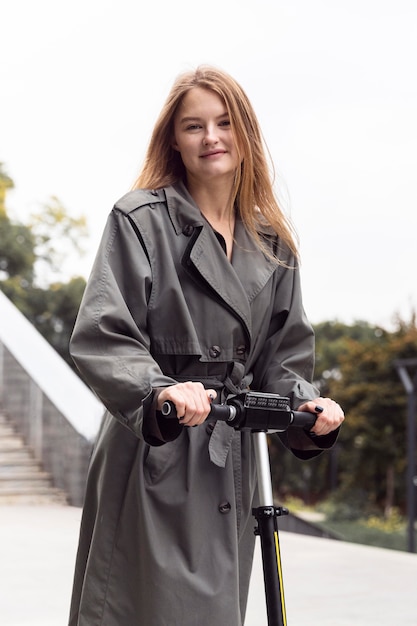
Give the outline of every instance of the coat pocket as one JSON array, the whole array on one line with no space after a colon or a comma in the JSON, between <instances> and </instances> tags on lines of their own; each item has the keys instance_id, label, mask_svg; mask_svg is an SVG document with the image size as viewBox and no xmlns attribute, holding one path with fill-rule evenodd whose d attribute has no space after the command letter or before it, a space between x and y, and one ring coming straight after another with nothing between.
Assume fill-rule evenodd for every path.
<instances>
[{"instance_id":1,"label":"coat pocket","mask_svg":"<svg viewBox=\"0 0 417 626\"><path fill-rule=\"evenodd\" d=\"M184 439L183 434L176 439L161 446L150 446L147 454L144 460L144 473L145 479L148 484L154 484L163 480L168 475L178 471L184 458Z\"/></svg>"}]
</instances>

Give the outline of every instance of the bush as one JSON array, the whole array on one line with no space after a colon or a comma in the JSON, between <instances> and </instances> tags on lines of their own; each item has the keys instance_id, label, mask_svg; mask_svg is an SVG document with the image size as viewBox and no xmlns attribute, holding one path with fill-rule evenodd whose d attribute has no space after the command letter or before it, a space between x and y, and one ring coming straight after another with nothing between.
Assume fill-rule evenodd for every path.
<instances>
[{"instance_id":1,"label":"bush","mask_svg":"<svg viewBox=\"0 0 417 626\"><path fill-rule=\"evenodd\" d=\"M325 514L328 521L355 521L360 519L367 518L372 515L377 516L377 511L370 501L369 496L366 491L360 489L343 493L342 491L336 492L328 499L319 505L319 510Z\"/></svg>"}]
</instances>

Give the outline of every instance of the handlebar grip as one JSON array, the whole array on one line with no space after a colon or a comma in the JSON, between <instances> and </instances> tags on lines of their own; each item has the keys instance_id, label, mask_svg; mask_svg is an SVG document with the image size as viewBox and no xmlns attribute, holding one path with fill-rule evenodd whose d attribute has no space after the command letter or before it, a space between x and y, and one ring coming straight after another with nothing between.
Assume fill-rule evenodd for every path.
<instances>
[{"instance_id":1,"label":"handlebar grip","mask_svg":"<svg viewBox=\"0 0 417 626\"><path fill-rule=\"evenodd\" d=\"M211 404L210 412L206 420L207 421L219 421L232 422L236 416L236 409L233 405L219 404ZM162 406L161 411L163 415L167 418L177 418L177 414L175 404L171 401L165 401Z\"/></svg>"},{"instance_id":2,"label":"handlebar grip","mask_svg":"<svg viewBox=\"0 0 417 626\"><path fill-rule=\"evenodd\" d=\"M165 400L161 408L161 410L162 414L167 418L177 418L177 414L175 404L171 401L167 400L166 402Z\"/></svg>"},{"instance_id":3,"label":"handlebar grip","mask_svg":"<svg viewBox=\"0 0 417 626\"><path fill-rule=\"evenodd\" d=\"M296 427L308 429L313 427L315 423L317 418L317 414L309 412L299 411L292 411L292 420L291 425Z\"/></svg>"}]
</instances>

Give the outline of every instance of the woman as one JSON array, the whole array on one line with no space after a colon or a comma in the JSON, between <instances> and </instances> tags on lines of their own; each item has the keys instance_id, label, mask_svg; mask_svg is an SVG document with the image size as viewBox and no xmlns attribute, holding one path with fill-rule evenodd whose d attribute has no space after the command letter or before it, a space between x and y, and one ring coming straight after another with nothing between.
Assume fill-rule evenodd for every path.
<instances>
[{"instance_id":1,"label":"woman","mask_svg":"<svg viewBox=\"0 0 417 626\"><path fill-rule=\"evenodd\" d=\"M250 433L237 431L222 422L204 424L212 401L223 402L227 396L248 388L290 396L294 407L319 414L312 433L290 429L280 438L299 458L311 458L334 443L344 413L331 399L320 398L311 383L314 351L313 333L302 309L296 248L290 226L274 198L258 124L246 95L231 77L213 68L202 68L178 78L156 124L144 164L134 190L122 198L111 212L84 296L71 342L71 353L82 375L108 409L91 459L76 567L70 622L71 626L241 626L244 621L254 542L252 507L257 488ZM175 403L179 420L166 420L159 410L166 399Z\"/></svg>"}]
</instances>

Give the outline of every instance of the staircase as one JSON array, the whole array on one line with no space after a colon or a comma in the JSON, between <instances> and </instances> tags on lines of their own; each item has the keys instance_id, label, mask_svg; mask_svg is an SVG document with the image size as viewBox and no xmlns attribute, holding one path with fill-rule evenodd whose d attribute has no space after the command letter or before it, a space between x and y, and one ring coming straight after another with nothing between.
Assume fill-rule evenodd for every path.
<instances>
[{"instance_id":1,"label":"staircase","mask_svg":"<svg viewBox=\"0 0 417 626\"><path fill-rule=\"evenodd\" d=\"M31 451L4 416L0 412L0 505L15 504L67 504L67 497L63 491L53 487L50 475L43 470L40 464L34 457Z\"/></svg>"}]
</instances>

